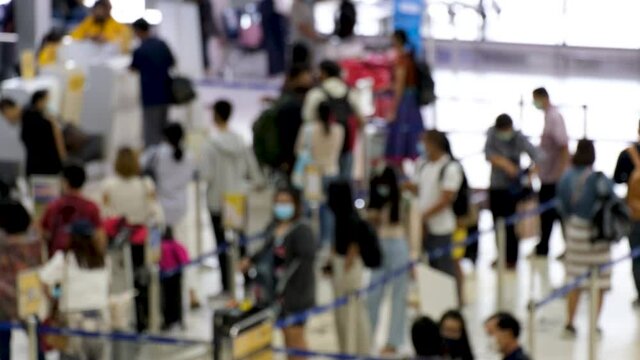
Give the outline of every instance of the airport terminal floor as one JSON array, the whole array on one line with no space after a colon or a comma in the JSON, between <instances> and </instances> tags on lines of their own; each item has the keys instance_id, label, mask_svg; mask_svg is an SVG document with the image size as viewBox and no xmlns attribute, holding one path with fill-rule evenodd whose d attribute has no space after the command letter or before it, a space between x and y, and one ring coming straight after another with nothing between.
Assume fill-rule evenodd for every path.
<instances>
[{"instance_id":1,"label":"airport terminal floor","mask_svg":"<svg viewBox=\"0 0 640 360\"><path fill-rule=\"evenodd\" d=\"M639 249L632 249L626 236L618 241L612 241L610 257L611 263L596 263L607 266L598 271L611 273L610 289L604 293L604 302L596 327L592 327L592 313L596 312L591 300L599 290L596 278L585 272L579 285L586 285L578 303L573 333L567 333L567 299L578 285L570 275L572 255L576 252L568 246L566 238L576 226L574 217L565 220L565 228L557 221L551 233L548 257L534 256L540 235L540 216L556 205L535 200L517 208L517 216L506 216L501 219L520 226L519 233L529 233L517 242L519 257L516 265L499 248L506 247L507 233L494 219L488 203L497 199L488 192L495 180L495 163L490 152L487 138L502 128L499 115L505 113L512 119L511 128L522 132L524 141L530 141L536 149L546 136L545 115L532 96L533 90L543 87L561 115L566 128L568 149L571 155L584 145L583 139L593 140L595 155L593 169L612 179L621 152L638 140L640 84L637 79L640 57L628 49L630 40L626 37L619 49L605 48L600 38L592 47L582 38L573 34L572 41L580 43L559 45L556 41L539 41L531 34L518 41L521 28L516 23L523 11L517 12L505 2L480 2L478 9L473 1L452 2L443 1L431 6L425 13L434 18L437 38L423 39L422 45L432 68L431 72L437 97L433 102L419 109L426 129L439 131L425 135L422 156L417 161L407 160L393 170L409 182L416 182L420 193L420 182L431 160L435 137L442 133L450 147L449 151L458 159L471 192L469 196L470 208L478 208L477 233L469 229L466 245L479 244L475 261L465 258L459 260L462 281L463 305L459 308L455 277L438 269L437 259L452 257L456 250L451 248L450 238L443 248L423 250L422 232L434 230L432 217L423 219L425 209L421 207L422 195L412 194L408 185L396 199L401 204L400 221L407 224L406 236L416 260L400 267L394 266L382 275L364 266L365 255L358 254L357 262L364 270L361 278L336 280L325 265L333 260L333 272L347 255L338 256L327 246L312 249L314 261L307 278L315 282L315 306L310 309L283 310L278 318L248 325L235 319L236 323L219 326L216 314L231 308L247 313L251 305L243 300L262 296L261 290L245 288L244 264L239 255L263 256L261 246L269 244L274 246L269 273L286 277L285 285L300 274L295 271L305 265L294 259L292 268L285 268L291 252L300 251L289 243L291 234L299 230L299 222L281 234L277 225L271 226L274 219L282 222L280 213L286 211L282 203L295 202L295 195L281 193L280 174L274 174L256 166L251 144L255 140L256 120L261 119L281 93L285 76L281 74L269 75L266 71L270 59L264 50L241 48L248 44L210 43L206 50L212 63L218 62L219 68L208 72L194 70L202 54L201 44L186 44L189 35L179 29L197 16L195 5L163 0L156 5L162 10L164 25L157 25L156 34L166 39L175 56L181 76L191 79L195 91L194 98L186 103L165 108L170 122L179 124L184 131L184 154L172 151L170 132L165 131L165 148L145 152L144 143L149 141L149 106L139 104L138 77L129 71L130 57L117 57L105 64L83 58L88 53L100 58L93 42L75 47L64 44L67 50L58 52L67 62L74 57L82 58L79 63L64 70L50 68L32 79L18 77L4 80L0 87L3 100L13 96L18 103L26 103L34 92L42 88L48 89L54 112L89 133L100 133L102 137L102 155L85 163L87 179L81 191L83 196L97 204L102 214L113 212L113 201L126 196L132 188L126 181L114 182L114 174L128 171L148 175L159 185L161 175L173 179L177 174L161 170L162 151L166 150L167 157L192 159L198 176L188 177L184 215L173 227L173 236L164 235L161 246L159 230L146 232L141 244L134 242L132 233L126 232L126 241L143 249L142 262L151 269L162 268L161 272L140 273L132 268L131 260L123 260L112 252L105 266L110 269L122 266L126 272L110 279L111 286L127 282L127 287L138 287L138 282L145 283L143 292L148 291L147 305L137 309L149 314L149 329L137 333L131 328L113 332L109 326L91 322L95 315L83 310L84 322L44 323L41 339L30 338L27 322L8 321L0 316L0 330L7 326L14 326L11 341L12 354L9 360L38 359L30 345L54 341L53 335L57 327L79 330L60 334L66 346L78 346L90 353L96 343L108 344L95 360L117 359L192 360L206 359L227 360L272 359L328 359L345 360L368 359L415 359L454 360L458 358L444 354L418 355L416 343L437 341L412 332L412 323L425 315L438 322L446 310L459 309L466 322L466 330L475 359L484 360L507 359L526 359L501 354L501 343L493 335L508 326L500 322L493 334L488 334L488 319L498 313L510 313L517 319L521 328L520 334L512 332L531 359L553 360L640 359L640 305L633 274L631 257L640 257ZM379 116L375 98L377 94L372 80L366 79L344 94L346 101L353 95L365 113L365 122L354 145L353 169L349 185L354 188L353 199L348 199L347 206L363 210L375 203L367 178L380 172L380 159L385 158L386 132L381 130L391 126L392 122ZM22 144L25 134L4 123L9 118L0 100L2 116L0 128L0 163L16 160L20 163L20 175L11 194L33 213L43 214L37 205L54 201L45 187L51 185L43 180L40 188L24 175L25 163ZM335 173L330 178L312 178L314 167L307 164L307 172L301 175L303 197L308 196L302 209L296 209L302 216L301 223L311 229L311 236L318 239L325 230L325 211L333 211L331 202L324 208L325 193L330 193L333 185L323 184L338 177ZM375 8L386 16L390 10L384 1L355 1L360 12L357 29L362 36L357 38L379 50L381 43L386 51L390 46L391 32L367 33L384 22L375 16L375 20L362 21L362 14ZM379 288L386 289L378 313L379 320L376 328L366 334L367 351L345 352L345 338L354 339L353 332L361 332L360 320L369 323L369 316L359 313ZM230 178L229 193L215 200L215 214L228 213L223 221L236 229L222 232L231 246L221 243L211 222L222 221L211 214L212 200L211 188L215 181L226 181ZM446 190L447 182L457 179L444 163L430 183L435 191L446 200L439 211L451 211L460 183L453 191ZM323 19L335 17L333 13L338 6L336 0L316 4L316 27L326 33L334 30ZM486 6L489 21L500 16L506 20L487 26L488 41L476 41L475 36L479 6ZM313 136L302 132L298 137L296 166L302 157L318 155L308 148ZM22 313L36 291L15 288L13 292L19 305L18 313ZM175 238L186 250L189 260L175 259L165 238ZM536 156L522 156L524 150L517 153L517 172L542 160ZM175 308L183 308L183 318L170 326L162 327L162 315L175 314ZM231 268L234 294L223 288L224 274L220 268L226 266ZM536 177L522 176L527 184L517 183L525 188L532 187L534 192L544 188ZM123 164L123 147L132 148L131 157L136 159L133 171ZM331 133L339 120L333 112L319 130ZM245 183L248 177L255 176L254 170L258 170L261 180L257 186L238 187L234 182ZM50 301L55 288L60 291L60 283L72 277L66 264L60 281L45 291L51 291ZM240 135L222 144L215 145L211 139L218 139L230 130ZM628 186L610 183L618 199L625 199ZM253 26L252 12L243 6L240 22ZM43 355L47 359L75 359L53 350ZM583 188L588 186L590 177L579 176L576 184L568 187ZM220 264L219 253L233 253L231 264ZM408 278L406 287L398 292L394 278ZM311 65L314 77L325 70L316 61ZM302 324L304 342L293 334L298 328L291 323ZM167 279L179 274L180 281L169 290ZM400 339L393 354L388 351L390 338ZM383 239L381 234L379 242L385 255L387 244L398 239ZM231 164L222 165L225 151L233 152ZM567 200L573 207L578 201L573 198L585 196L582 190ZM130 247L125 247L124 258L135 258ZM399 329L393 326L399 322L393 316L402 316L404 325ZM174 304L174 308L165 313L159 309L169 303ZM7 254L0 254L0 270L4 268ZM160 223L168 220L173 215L165 210ZM47 305L38 303L40 308L29 314L40 314ZM216 337L213 329L224 329L224 336ZM110 237L110 244L117 243L119 232ZM556 8L544 1L547 14ZM449 8L450 24L443 12L445 5ZM293 288L294 295L303 298L305 293ZM240 336L247 329L258 329L247 336ZM395 302L398 298L403 305L399 314ZM464 21L470 13L474 14L470 25ZM145 30L142 24L134 25L136 32ZM592 14L595 5L590 4L586 13ZM265 229L271 230L271 237L264 238ZM77 91L73 84L80 82L82 91ZM334 219L334 228L340 227L340 219ZM76 223L70 232L82 231ZM341 235L336 233L332 241L338 242ZM157 167L151 174L147 169L150 165ZM166 250L172 254L168 260L163 255ZM578 6L570 0L572 12ZM580 19L580 12L573 12L572 16ZM136 66L157 66L142 62ZM321 110L311 117L323 117ZM125 206L131 208L137 206L132 201ZM117 312L111 297L111 311ZM145 198L148 190L141 181ZM544 16L539 8L534 16ZM451 199L441 194L453 192ZM272 301L282 306L286 300ZM284 255L278 254L279 248L285 248ZM238 192L244 192L244 197L237 199ZM325 102L317 107L332 107ZM41 279L35 281L46 283L40 270ZM360 242L355 248L361 250L364 246ZM347 282L355 283L346 291ZM228 112L227 105L232 109L227 123ZM300 343L307 347L298 352ZM461 41L456 34L466 34ZM318 194L310 192L310 188L317 189ZM264 347L274 351L260 352ZM112 0L116 9L120 2ZM142 292L133 289L136 297ZM510 34L508 25L515 27ZM391 261L383 256L381 262ZM430 232L424 245L432 237ZM256 324L267 324L266 329ZM283 291L274 285L274 291ZM408 151L415 154L414 146ZM40 234L42 229L31 230ZM445 344L438 335L438 342ZM319 46L316 55L322 53ZM1 249L9 249L4 243ZM394 162L388 157L387 164ZM448 343L439 347L453 346ZM138 153L143 154L138 162ZM374 232L379 228L369 227ZM243 170L236 172L238 166Z\"/></svg>"}]
</instances>

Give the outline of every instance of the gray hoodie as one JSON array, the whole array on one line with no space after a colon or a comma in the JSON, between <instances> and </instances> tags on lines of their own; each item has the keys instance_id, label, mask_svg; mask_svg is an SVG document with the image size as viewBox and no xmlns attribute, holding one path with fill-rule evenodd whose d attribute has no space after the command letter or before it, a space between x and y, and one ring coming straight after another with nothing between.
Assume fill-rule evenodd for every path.
<instances>
[{"instance_id":1,"label":"gray hoodie","mask_svg":"<svg viewBox=\"0 0 640 360\"><path fill-rule=\"evenodd\" d=\"M252 151L244 142L241 136L228 130L219 132L213 136L205 147L201 167L202 179L207 183L207 198L209 210L213 212L220 212L222 208L223 198L226 193L248 193L252 187L263 184L263 178Z\"/></svg>"},{"instance_id":2,"label":"gray hoodie","mask_svg":"<svg viewBox=\"0 0 640 360\"><path fill-rule=\"evenodd\" d=\"M514 135L512 139L508 141L499 140L495 126L488 131L485 147L485 155L488 161L493 155L498 155L506 158L516 165L520 166L520 157L524 152L532 159L534 163L538 161L538 154L537 150L531 143L526 136L519 131L514 130ZM491 171L491 177L490 188L503 190L508 188L517 180L512 178L504 171L494 166Z\"/></svg>"}]
</instances>

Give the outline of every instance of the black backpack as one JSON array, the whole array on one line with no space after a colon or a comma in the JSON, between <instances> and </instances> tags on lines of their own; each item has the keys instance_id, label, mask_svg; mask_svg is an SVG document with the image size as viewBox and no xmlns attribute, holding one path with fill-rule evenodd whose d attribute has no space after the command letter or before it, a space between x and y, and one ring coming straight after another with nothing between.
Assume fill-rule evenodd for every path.
<instances>
[{"instance_id":1,"label":"black backpack","mask_svg":"<svg viewBox=\"0 0 640 360\"><path fill-rule=\"evenodd\" d=\"M382 254L380 242L377 234L374 228L366 221L356 214L354 217L355 235L359 246L361 258L362 258L363 262L367 268L375 269L382 266Z\"/></svg>"},{"instance_id":2,"label":"black backpack","mask_svg":"<svg viewBox=\"0 0 640 360\"><path fill-rule=\"evenodd\" d=\"M631 233L631 214L629 208L624 200L618 197L610 188L608 184L609 180L601 171L594 174L597 177L596 190L598 197L592 213L593 214L592 221L594 227L592 236L591 238L592 242L607 242L612 243L617 242Z\"/></svg>"},{"instance_id":3,"label":"black backpack","mask_svg":"<svg viewBox=\"0 0 640 360\"><path fill-rule=\"evenodd\" d=\"M331 115L335 121L343 127L345 131L345 138L342 153L347 153L352 151L355 140L355 134L357 123L355 112L349 100L349 92L348 90L344 97L339 98L335 98L330 95L329 92L323 89L326 98L326 102L329 106L331 110Z\"/></svg>"},{"instance_id":4,"label":"black backpack","mask_svg":"<svg viewBox=\"0 0 640 360\"><path fill-rule=\"evenodd\" d=\"M417 85L418 95L418 103L424 106L429 105L435 102L437 98L435 92L435 83L433 79L430 67L428 63L414 59L416 66L418 81Z\"/></svg>"},{"instance_id":5,"label":"black backpack","mask_svg":"<svg viewBox=\"0 0 640 360\"><path fill-rule=\"evenodd\" d=\"M449 165L454 164L458 164L461 170L463 179L455 199L452 205L454 214L459 218L463 217L469 214L470 210L470 190L467 179L462 166L459 162L455 160L450 160L442 169L439 176L439 180L441 183L444 179L445 172Z\"/></svg>"},{"instance_id":6,"label":"black backpack","mask_svg":"<svg viewBox=\"0 0 640 360\"><path fill-rule=\"evenodd\" d=\"M257 160L260 165L272 167L276 167L280 158L280 144L278 126L278 118L280 107L282 100L278 100L267 109L262 112L254 123L252 128L253 132L253 150Z\"/></svg>"}]
</instances>

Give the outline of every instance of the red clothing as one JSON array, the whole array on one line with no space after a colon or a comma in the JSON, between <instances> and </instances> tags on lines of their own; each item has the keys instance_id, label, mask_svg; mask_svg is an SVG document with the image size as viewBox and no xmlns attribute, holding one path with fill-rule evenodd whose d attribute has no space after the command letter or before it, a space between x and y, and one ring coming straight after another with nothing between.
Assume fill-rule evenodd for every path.
<instances>
[{"instance_id":1,"label":"red clothing","mask_svg":"<svg viewBox=\"0 0 640 360\"><path fill-rule=\"evenodd\" d=\"M51 235L46 240L48 245L50 258L58 250L67 251L69 244L69 236L68 229L69 225L78 220L85 220L94 225L96 229L101 229L101 220L99 208L95 203L77 195L65 195L50 204L47 208L41 222L42 229Z\"/></svg>"},{"instance_id":2,"label":"red clothing","mask_svg":"<svg viewBox=\"0 0 640 360\"><path fill-rule=\"evenodd\" d=\"M169 271L177 268L189 262L189 257L187 251L183 245L174 240L163 240L161 244L161 258L159 264L161 271Z\"/></svg>"},{"instance_id":3,"label":"red clothing","mask_svg":"<svg viewBox=\"0 0 640 360\"><path fill-rule=\"evenodd\" d=\"M405 53L400 55L397 60L396 67L405 70L405 88L417 87L418 81L418 77L417 68L413 56L409 53Z\"/></svg>"}]
</instances>

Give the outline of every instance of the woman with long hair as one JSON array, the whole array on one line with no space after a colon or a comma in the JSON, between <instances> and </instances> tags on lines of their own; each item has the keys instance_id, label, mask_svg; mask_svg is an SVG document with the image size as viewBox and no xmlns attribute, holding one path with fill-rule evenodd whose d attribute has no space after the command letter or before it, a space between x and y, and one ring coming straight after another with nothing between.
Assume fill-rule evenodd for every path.
<instances>
[{"instance_id":1,"label":"woman with long hair","mask_svg":"<svg viewBox=\"0 0 640 360\"><path fill-rule=\"evenodd\" d=\"M388 160L397 165L405 159L415 159L419 156L417 148L424 125L418 101L418 89L419 75L413 53L409 46L407 35L403 30L395 30L392 40L396 56L396 62L394 70L394 97L395 111L391 114L394 118L389 119L388 134L385 154Z\"/></svg>"},{"instance_id":2,"label":"woman with long hair","mask_svg":"<svg viewBox=\"0 0 640 360\"><path fill-rule=\"evenodd\" d=\"M468 336L465 319L460 312L456 310L449 310L442 317L439 324L440 332L444 342L445 355L448 355L451 360L474 360L474 357Z\"/></svg>"},{"instance_id":3,"label":"woman with long hair","mask_svg":"<svg viewBox=\"0 0 640 360\"><path fill-rule=\"evenodd\" d=\"M309 309L315 305L315 295L316 289L314 265L317 245L311 227L303 218L303 211L301 195L299 191L293 188L287 187L276 191L273 208L273 220L266 230L266 241L262 249L253 258L242 260L241 269L247 273L250 267L256 267L258 289L257 296L259 304L267 306L279 305L280 311L280 317L285 318L290 315ZM286 347L303 350L307 349L304 331L306 325L302 322L290 324L283 329ZM291 355L290 359L297 358Z\"/></svg>"}]
</instances>

